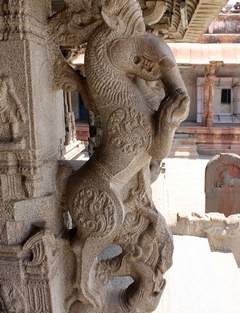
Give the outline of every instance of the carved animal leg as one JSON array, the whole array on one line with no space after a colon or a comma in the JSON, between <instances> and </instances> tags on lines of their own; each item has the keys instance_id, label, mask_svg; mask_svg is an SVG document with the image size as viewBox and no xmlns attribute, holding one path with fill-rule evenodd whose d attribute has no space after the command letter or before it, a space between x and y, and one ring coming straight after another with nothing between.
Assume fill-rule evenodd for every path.
<instances>
[{"instance_id":1,"label":"carved animal leg","mask_svg":"<svg viewBox=\"0 0 240 313\"><path fill-rule=\"evenodd\" d=\"M186 117L188 113L189 103L189 98L185 92L177 89L173 96L167 98L162 102L158 111L156 114L156 126L155 135L151 149L151 154L154 159L163 159L167 157L171 149L173 139L175 132L177 128Z\"/></svg>"},{"instance_id":2,"label":"carved animal leg","mask_svg":"<svg viewBox=\"0 0 240 313\"><path fill-rule=\"evenodd\" d=\"M146 166L139 174L139 181L142 189L141 194L140 200L142 201L137 203L142 213L146 218L150 220L151 226L151 234L153 237L158 239L160 252L159 261L156 266L164 274L170 267L172 263L173 244L172 235L169 230L164 217L161 214L159 209L157 210L152 200L151 193L152 193L151 189L150 174L149 166Z\"/></svg>"},{"instance_id":3,"label":"carved animal leg","mask_svg":"<svg viewBox=\"0 0 240 313\"><path fill-rule=\"evenodd\" d=\"M78 230L78 235L81 241L82 247L78 243L74 250L77 255L79 265L77 283L86 303L90 303L94 307L100 309L103 307L105 294L105 284L104 273L99 272L98 259L104 249L113 243L114 238L118 232L119 228L122 223L123 206L117 195L110 189L109 182L103 175L99 174L99 169L91 167L88 164L83 168L74 176L69 184L69 190L72 194L69 204L69 210L76 225Z\"/></svg>"}]
</instances>

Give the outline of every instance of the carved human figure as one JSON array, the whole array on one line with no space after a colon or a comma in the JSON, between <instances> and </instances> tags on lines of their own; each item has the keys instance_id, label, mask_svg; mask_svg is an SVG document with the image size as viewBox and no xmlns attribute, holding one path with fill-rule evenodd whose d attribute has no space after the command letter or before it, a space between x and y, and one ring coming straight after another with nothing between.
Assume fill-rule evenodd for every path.
<instances>
[{"instance_id":1,"label":"carved human figure","mask_svg":"<svg viewBox=\"0 0 240 313\"><path fill-rule=\"evenodd\" d=\"M15 92L12 80L8 77L3 75L0 78L0 142L6 143L13 142L17 142L22 139L24 128L23 126L26 120L26 116L24 108L20 102Z\"/></svg>"},{"instance_id":2,"label":"carved human figure","mask_svg":"<svg viewBox=\"0 0 240 313\"><path fill-rule=\"evenodd\" d=\"M155 310L165 285L163 275L171 265L173 248L172 239L164 219L154 206L151 195L151 183L149 166L151 159L161 160L166 157L170 149L175 130L188 115L189 101L185 87L171 51L161 39L146 33L142 12L137 0L103 0L100 7L102 22L89 37L85 57L85 68L88 88L94 105L90 109L100 117L103 135L101 144L87 163L69 179L67 190L67 205L77 229L77 237L75 241L74 249L77 259L77 270L75 302L70 306L70 313L85 312L112 312L111 306L113 300L115 312L147 313ZM103 262L98 257L111 243L121 247L121 253ZM120 288L113 297L111 283L121 277L132 277L132 283ZM69 67L66 76L74 79L73 84L77 86L82 85L74 72L69 76ZM160 81L164 84L165 98L163 99L162 90L150 82ZM63 78L63 86L67 80Z\"/></svg>"}]
</instances>

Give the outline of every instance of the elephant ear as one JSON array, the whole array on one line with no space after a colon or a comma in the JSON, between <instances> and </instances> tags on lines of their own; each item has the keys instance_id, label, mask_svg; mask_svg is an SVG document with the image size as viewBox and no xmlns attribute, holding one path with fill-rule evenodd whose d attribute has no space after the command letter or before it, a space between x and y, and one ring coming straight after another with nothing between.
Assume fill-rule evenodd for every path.
<instances>
[{"instance_id":1,"label":"elephant ear","mask_svg":"<svg viewBox=\"0 0 240 313\"><path fill-rule=\"evenodd\" d=\"M126 5L129 0L101 0L101 4L102 8L101 14L104 21L108 26L110 28L114 30L115 30L124 26L123 23L123 22L119 16L119 14L124 6L125 5Z\"/></svg>"},{"instance_id":2,"label":"elephant ear","mask_svg":"<svg viewBox=\"0 0 240 313\"><path fill-rule=\"evenodd\" d=\"M101 15L101 10L99 4L99 0L65 0L65 8L59 12L55 14L49 18L49 26L48 28L49 40L59 46L77 46L87 42L89 38L97 27L104 21Z\"/></svg>"}]
</instances>

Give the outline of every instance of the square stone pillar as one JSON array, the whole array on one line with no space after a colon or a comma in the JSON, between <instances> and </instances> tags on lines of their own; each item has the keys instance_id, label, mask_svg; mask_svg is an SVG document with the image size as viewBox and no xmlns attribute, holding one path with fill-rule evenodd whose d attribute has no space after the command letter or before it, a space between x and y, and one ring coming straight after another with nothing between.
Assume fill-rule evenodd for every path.
<instances>
[{"instance_id":1,"label":"square stone pillar","mask_svg":"<svg viewBox=\"0 0 240 313\"><path fill-rule=\"evenodd\" d=\"M50 1L46 0L2 0L0 4L0 311L7 312L31 313L42 312L50 313L64 312L62 303L64 298L61 293L59 258L58 248L59 244L58 235L62 228L62 217L57 204L56 187L57 159L60 157L65 134L64 129L64 109L62 92L56 92L53 87L53 79L51 57L47 39L47 19L51 12Z\"/></svg>"},{"instance_id":2,"label":"square stone pillar","mask_svg":"<svg viewBox=\"0 0 240 313\"><path fill-rule=\"evenodd\" d=\"M29 228L34 224L46 224L55 233L59 231L56 220L60 218L54 208L55 181L57 160L60 154L64 140L64 109L62 92L54 92L50 50L47 41L47 19L50 13L50 1L44 0L10 0L1 2L0 7L0 133L0 211L1 224L4 230L0 239L0 243L13 244L21 242L29 232Z\"/></svg>"}]
</instances>

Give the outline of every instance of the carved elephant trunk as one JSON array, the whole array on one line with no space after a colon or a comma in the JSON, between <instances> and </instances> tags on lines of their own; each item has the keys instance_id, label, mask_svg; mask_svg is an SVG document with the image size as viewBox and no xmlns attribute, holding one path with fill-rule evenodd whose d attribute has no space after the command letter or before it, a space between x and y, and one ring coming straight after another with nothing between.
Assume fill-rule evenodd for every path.
<instances>
[{"instance_id":1,"label":"carved elephant trunk","mask_svg":"<svg viewBox=\"0 0 240 313\"><path fill-rule=\"evenodd\" d=\"M186 88L181 76L174 57L170 49L164 41L158 37L151 34L145 34L129 38L124 38L115 40L109 45L108 52L109 57L112 63L117 67L119 71L126 73L131 76L131 75L140 77L145 80L150 81L156 81L161 79L166 89L166 94L171 94L180 89L185 92Z\"/></svg>"}]
</instances>

